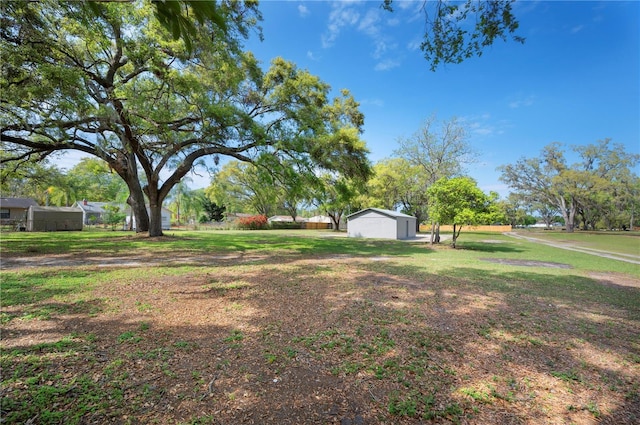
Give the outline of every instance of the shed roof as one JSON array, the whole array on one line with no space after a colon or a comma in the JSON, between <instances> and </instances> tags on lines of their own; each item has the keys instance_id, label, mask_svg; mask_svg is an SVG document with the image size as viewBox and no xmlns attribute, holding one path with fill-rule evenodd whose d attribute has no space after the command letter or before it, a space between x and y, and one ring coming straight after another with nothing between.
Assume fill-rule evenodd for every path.
<instances>
[{"instance_id":1,"label":"shed roof","mask_svg":"<svg viewBox=\"0 0 640 425\"><path fill-rule=\"evenodd\" d=\"M402 213L395 211L377 208L366 208L355 213L348 215L347 219L355 218L355 217L363 214L369 211L374 211L387 216L394 219L399 218L415 218L415 217Z\"/></svg>"},{"instance_id":2,"label":"shed roof","mask_svg":"<svg viewBox=\"0 0 640 425\"><path fill-rule=\"evenodd\" d=\"M0 200L0 208L10 208L27 209L31 206L38 206L37 202L31 198L12 198L2 197Z\"/></svg>"},{"instance_id":3,"label":"shed roof","mask_svg":"<svg viewBox=\"0 0 640 425\"><path fill-rule=\"evenodd\" d=\"M30 209L34 211L38 211L65 212L72 212L79 213L83 212L78 208L74 207L55 207L47 206L31 206Z\"/></svg>"}]
</instances>

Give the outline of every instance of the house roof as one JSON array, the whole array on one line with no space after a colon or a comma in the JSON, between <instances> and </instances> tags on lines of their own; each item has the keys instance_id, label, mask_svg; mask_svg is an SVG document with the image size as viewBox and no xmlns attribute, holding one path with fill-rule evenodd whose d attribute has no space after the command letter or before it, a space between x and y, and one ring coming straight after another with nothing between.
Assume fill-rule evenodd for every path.
<instances>
[{"instance_id":1,"label":"house roof","mask_svg":"<svg viewBox=\"0 0 640 425\"><path fill-rule=\"evenodd\" d=\"M366 208L355 213L348 215L346 219L356 218L354 217L362 215L367 212L372 211L379 213L394 219L399 218L414 218L416 217L395 211L383 209L375 208Z\"/></svg>"},{"instance_id":2,"label":"house roof","mask_svg":"<svg viewBox=\"0 0 640 425\"><path fill-rule=\"evenodd\" d=\"M269 222L293 222L293 218L291 216L287 215L276 215L269 218L268 219ZM298 222L302 222L307 220L303 217L297 216L295 221Z\"/></svg>"},{"instance_id":3,"label":"house roof","mask_svg":"<svg viewBox=\"0 0 640 425\"><path fill-rule=\"evenodd\" d=\"M0 200L0 208L24 209L28 209L31 206L38 206L37 202L31 198L10 198L2 197Z\"/></svg>"},{"instance_id":4,"label":"house roof","mask_svg":"<svg viewBox=\"0 0 640 425\"><path fill-rule=\"evenodd\" d=\"M130 206L124 203L102 202L89 202L88 200L85 206L84 201L76 201L73 206L76 206L81 209L87 213L97 213L102 214L106 212L104 209L105 206L110 205L116 206L120 208L120 212L130 212ZM170 212L172 211L163 206L162 210L166 212ZM147 203L146 207L149 209L149 205Z\"/></svg>"},{"instance_id":5,"label":"house roof","mask_svg":"<svg viewBox=\"0 0 640 425\"><path fill-rule=\"evenodd\" d=\"M97 213L101 214L105 212L103 208L106 204L107 205L111 204L107 202L87 202L85 206L84 201L78 201L73 204L80 208L84 211L88 213Z\"/></svg>"},{"instance_id":6,"label":"house roof","mask_svg":"<svg viewBox=\"0 0 640 425\"><path fill-rule=\"evenodd\" d=\"M308 222L315 223L330 223L332 222L330 217L323 215L316 215L318 216L314 216L307 219Z\"/></svg>"}]
</instances>

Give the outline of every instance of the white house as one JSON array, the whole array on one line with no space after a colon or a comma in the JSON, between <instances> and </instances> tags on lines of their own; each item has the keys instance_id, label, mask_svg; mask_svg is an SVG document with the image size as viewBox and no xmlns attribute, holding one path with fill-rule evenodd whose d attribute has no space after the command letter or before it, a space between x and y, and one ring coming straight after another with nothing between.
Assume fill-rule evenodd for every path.
<instances>
[{"instance_id":1,"label":"white house","mask_svg":"<svg viewBox=\"0 0 640 425\"><path fill-rule=\"evenodd\" d=\"M416 218L412 216L394 211L375 208L367 208L347 216L347 231L349 237L377 238L392 239L410 239L416 237Z\"/></svg>"},{"instance_id":2,"label":"white house","mask_svg":"<svg viewBox=\"0 0 640 425\"><path fill-rule=\"evenodd\" d=\"M135 231L135 216L131 227L131 220L132 215L130 206L123 203L95 202L84 200L79 202L74 203L73 206L82 210L84 224L91 224L102 223L106 213L105 206L109 206L111 205L119 207L119 211L126 214L125 223L125 230L131 228ZM161 213L162 230L169 230L171 226L171 211L168 209L163 207ZM148 204L146 207L148 212L150 212Z\"/></svg>"},{"instance_id":3,"label":"white house","mask_svg":"<svg viewBox=\"0 0 640 425\"><path fill-rule=\"evenodd\" d=\"M96 224L101 224L103 221L103 216L105 213L104 206L111 205L111 203L105 202L90 202L86 200L76 202L71 206L76 207L81 209L83 213L83 222L85 225ZM122 211L127 207L123 205L118 205Z\"/></svg>"},{"instance_id":4,"label":"white house","mask_svg":"<svg viewBox=\"0 0 640 425\"><path fill-rule=\"evenodd\" d=\"M163 206L161 212L161 230L170 230L171 226L171 211ZM125 230L131 227L134 231L136 229L136 225L135 216L131 213L131 209L129 207L127 210L127 214L125 221ZM149 206L147 204L147 211L150 212ZM133 220L133 222L130 221Z\"/></svg>"}]
</instances>

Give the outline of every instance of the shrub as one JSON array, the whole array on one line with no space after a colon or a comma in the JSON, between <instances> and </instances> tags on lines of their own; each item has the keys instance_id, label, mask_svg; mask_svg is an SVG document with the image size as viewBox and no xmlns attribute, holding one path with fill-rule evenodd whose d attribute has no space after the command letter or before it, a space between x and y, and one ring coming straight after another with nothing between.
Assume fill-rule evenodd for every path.
<instances>
[{"instance_id":1,"label":"shrub","mask_svg":"<svg viewBox=\"0 0 640 425\"><path fill-rule=\"evenodd\" d=\"M238 220L238 228L248 230L258 230L267 228L268 224L267 216L262 215L256 215L248 217L243 217Z\"/></svg>"}]
</instances>

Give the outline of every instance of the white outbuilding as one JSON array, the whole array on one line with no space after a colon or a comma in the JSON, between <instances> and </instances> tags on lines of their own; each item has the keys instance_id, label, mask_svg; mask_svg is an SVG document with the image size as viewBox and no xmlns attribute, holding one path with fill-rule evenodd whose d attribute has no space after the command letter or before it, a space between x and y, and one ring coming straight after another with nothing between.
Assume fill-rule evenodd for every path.
<instances>
[{"instance_id":1,"label":"white outbuilding","mask_svg":"<svg viewBox=\"0 0 640 425\"><path fill-rule=\"evenodd\" d=\"M416 237L416 218L412 216L394 211L375 208L367 208L347 216L347 229L349 237L375 238L394 239L410 239Z\"/></svg>"}]
</instances>

